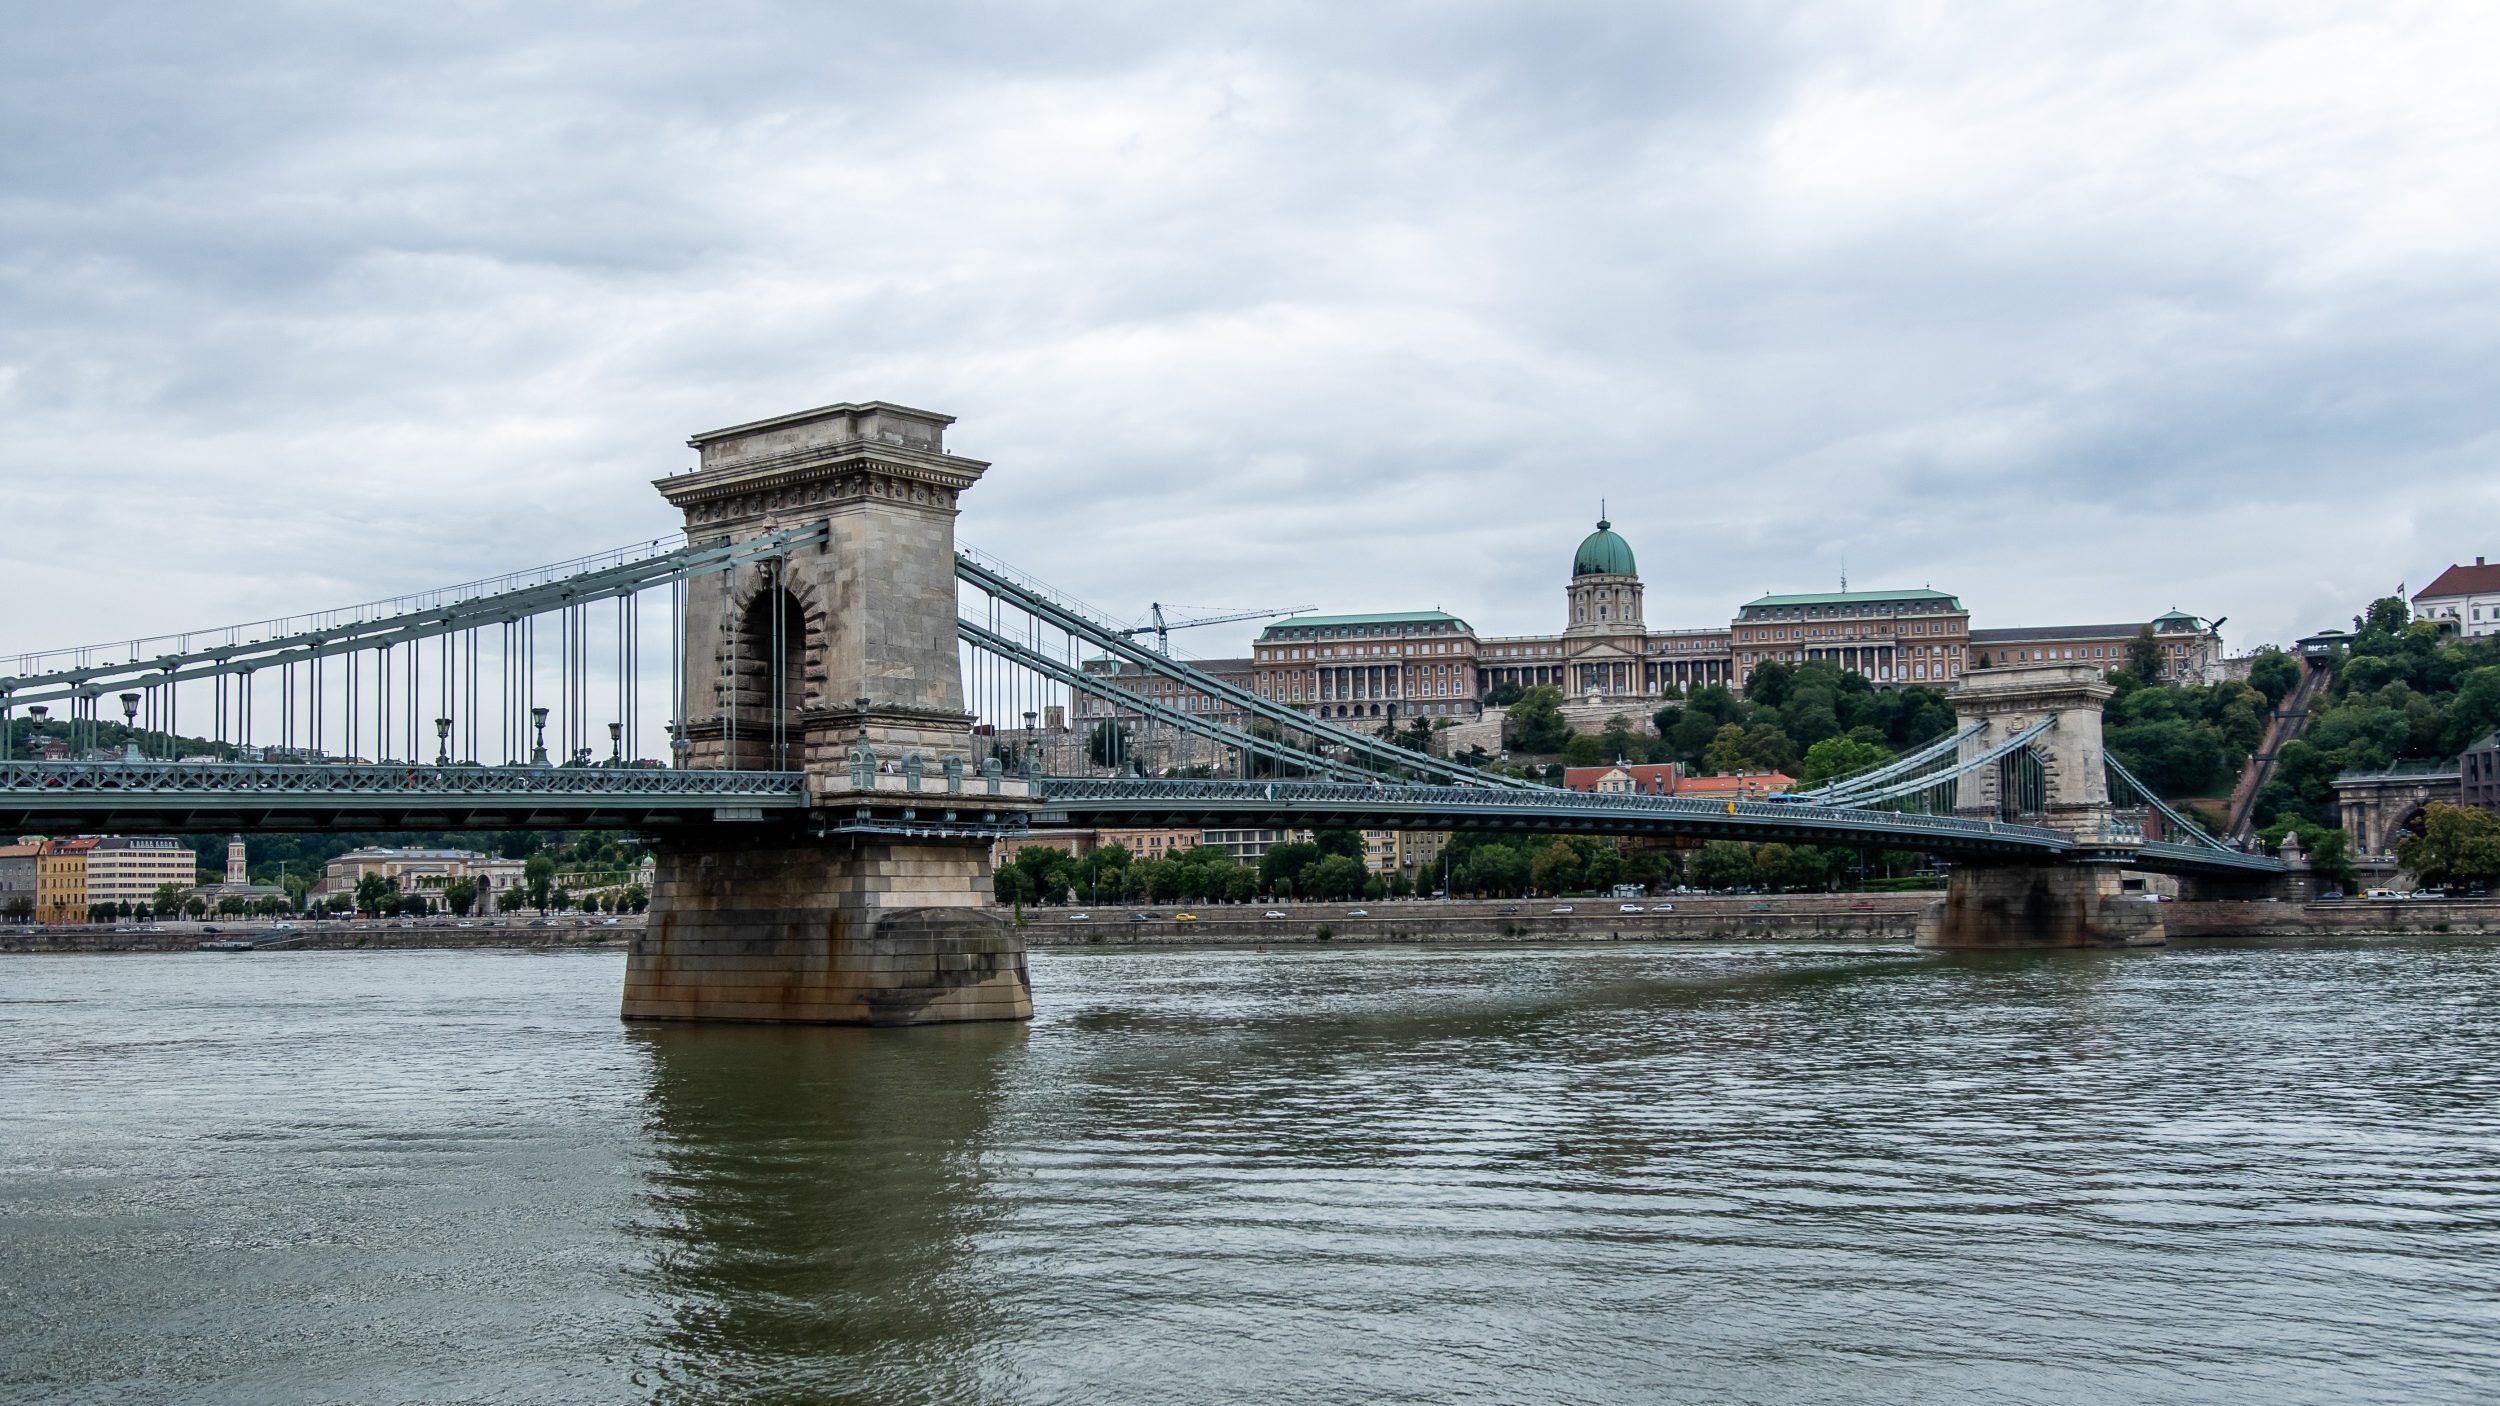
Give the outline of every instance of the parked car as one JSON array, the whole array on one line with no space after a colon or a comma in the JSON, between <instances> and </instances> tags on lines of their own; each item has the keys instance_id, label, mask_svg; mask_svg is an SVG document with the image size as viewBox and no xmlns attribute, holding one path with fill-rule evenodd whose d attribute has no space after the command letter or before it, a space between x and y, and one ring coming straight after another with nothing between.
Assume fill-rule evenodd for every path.
<instances>
[{"instance_id":1,"label":"parked car","mask_svg":"<svg viewBox=\"0 0 2500 1406\"><path fill-rule=\"evenodd\" d=\"M1266 919L1283 919L1288 916L1284 911L1270 909L1264 912L1262 916Z\"/></svg>"},{"instance_id":2,"label":"parked car","mask_svg":"<svg viewBox=\"0 0 2500 1406\"><path fill-rule=\"evenodd\" d=\"M1618 912L1628 914L1639 914L1647 911L1643 905L1634 903L1624 903L1619 906Z\"/></svg>"},{"instance_id":3,"label":"parked car","mask_svg":"<svg viewBox=\"0 0 2500 1406\"><path fill-rule=\"evenodd\" d=\"M2437 900L2446 898L2444 891L2432 889L2417 889L2406 895L2409 900Z\"/></svg>"},{"instance_id":4,"label":"parked car","mask_svg":"<svg viewBox=\"0 0 2500 1406\"><path fill-rule=\"evenodd\" d=\"M205 925L199 930L205 934L214 935L222 933L223 929L220 925L209 924L211 925Z\"/></svg>"}]
</instances>

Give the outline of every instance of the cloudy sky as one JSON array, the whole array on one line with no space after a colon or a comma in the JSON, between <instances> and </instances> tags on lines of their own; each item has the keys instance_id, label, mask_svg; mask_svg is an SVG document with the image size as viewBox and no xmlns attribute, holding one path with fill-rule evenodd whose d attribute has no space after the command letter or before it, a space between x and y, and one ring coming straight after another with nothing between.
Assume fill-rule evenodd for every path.
<instances>
[{"instance_id":1,"label":"cloudy sky","mask_svg":"<svg viewBox=\"0 0 2500 1406\"><path fill-rule=\"evenodd\" d=\"M71 5L0 0L0 461L10 648L56 645L364 600L648 538L672 525L647 480L689 464L689 432L835 400L885 398L958 415L949 447L995 462L960 522L964 539L1101 605L1447 607L1491 633L1558 629L1566 562L1603 500L1640 555L1654 625L1718 623L1761 590L1928 584L1960 592L1982 626L2144 618L2172 605L2228 617L2234 645L2285 639L2500 544L2500 19L2491 4L1976 4L884 5ZM1201 655L1240 647L1239 627L1188 639Z\"/></svg>"}]
</instances>

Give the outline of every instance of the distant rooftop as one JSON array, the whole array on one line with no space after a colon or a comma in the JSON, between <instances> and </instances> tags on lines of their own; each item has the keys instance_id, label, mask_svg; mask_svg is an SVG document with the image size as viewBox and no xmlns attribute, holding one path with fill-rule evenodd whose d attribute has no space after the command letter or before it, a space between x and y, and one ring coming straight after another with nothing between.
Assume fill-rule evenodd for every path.
<instances>
[{"instance_id":1,"label":"distant rooftop","mask_svg":"<svg viewBox=\"0 0 2500 1406\"><path fill-rule=\"evenodd\" d=\"M2450 565L2428 586L2413 596L2413 601L2464 595L2500 593L2500 566L2488 565L2482 557L2477 557L2472 565Z\"/></svg>"},{"instance_id":2,"label":"distant rooftop","mask_svg":"<svg viewBox=\"0 0 2500 1406\"><path fill-rule=\"evenodd\" d=\"M1745 603L1741 608L1807 606L1842 604L1877 604L1906 601L1940 601L1958 609L1961 603L1950 593L1924 588L1901 590L1867 590L1819 593L1779 594L1766 595Z\"/></svg>"},{"instance_id":3,"label":"distant rooftop","mask_svg":"<svg viewBox=\"0 0 2500 1406\"><path fill-rule=\"evenodd\" d=\"M2067 639L2133 638L2145 628L2142 622L2133 623L1991 628L1971 630L1970 636L1972 645L2030 642Z\"/></svg>"},{"instance_id":4,"label":"distant rooftop","mask_svg":"<svg viewBox=\"0 0 2500 1406\"><path fill-rule=\"evenodd\" d=\"M1448 623L1463 629L1468 627L1463 620L1445 612L1435 610L1298 616L1279 621L1268 627L1267 634L1283 630L1322 627L1331 628L1356 626Z\"/></svg>"}]
</instances>

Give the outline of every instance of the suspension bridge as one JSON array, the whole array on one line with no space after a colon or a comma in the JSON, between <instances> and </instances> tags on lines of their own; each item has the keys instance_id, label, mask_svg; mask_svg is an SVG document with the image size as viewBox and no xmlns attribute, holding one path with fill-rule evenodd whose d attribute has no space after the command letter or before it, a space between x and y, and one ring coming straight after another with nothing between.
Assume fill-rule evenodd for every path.
<instances>
[{"instance_id":1,"label":"suspension bridge","mask_svg":"<svg viewBox=\"0 0 2500 1406\"><path fill-rule=\"evenodd\" d=\"M1832 844L1941 853L1957 865L1935 940L1984 942L2032 924L2076 940L2144 941L2146 914L2116 909L2113 876L2138 869L2240 884L2279 876L2282 865L2218 841L2143 787L2101 749L2099 680L2076 668L1994 670L1963 681L1956 731L1883 766L1778 800L1726 802L1563 791L1426 753L1317 717L1139 642L1137 629L953 540L956 501L989 467L943 449L947 417L875 402L837 405L695 436L701 466L654 483L686 519L681 535L494 578L296 617L0 658L0 828L34 831L633 829L651 837L662 859L652 921L632 960L625 1013L653 1017L911 1021L1029 1014L1019 941L984 909L989 843L1037 824L1487 830ZM1103 775L1042 742L1038 718L1075 718L1082 697L1206 763L1183 776Z\"/></svg>"}]
</instances>

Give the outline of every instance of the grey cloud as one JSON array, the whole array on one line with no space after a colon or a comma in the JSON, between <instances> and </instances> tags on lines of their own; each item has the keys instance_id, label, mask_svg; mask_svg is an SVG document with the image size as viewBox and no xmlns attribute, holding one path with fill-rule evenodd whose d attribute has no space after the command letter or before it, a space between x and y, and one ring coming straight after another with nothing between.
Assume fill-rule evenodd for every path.
<instances>
[{"instance_id":1,"label":"grey cloud","mask_svg":"<svg viewBox=\"0 0 2500 1406\"><path fill-rule=\"evenodd\" d=\"M2177 605L2233 618L2236 641L2286 637L2475 550L2500 398L2493 105L2463 70L2489 23L2463 5L2388 20L1927 10L1879 3L1785 8L1696 5L799 6L748 1L717 6L13 7L0 76L0 472L22 534L9 585L84 578L98 537L143 529L169 594L124 585L65 596L28 646L379 596L652 534L668 524L644 480L683 465L688 431L836 398L887 397L961 415L954 443L999 465L967 502L966 537L1096 601L1447 607L1504 633L1553 627L1563 561L1603 498L1643 558L1654 623L1713 623L1760 589L1930 581L1960 591L1987 624L2114 617ZM2359 557L2330 563L2300 544L2342 532Z\"/></svg>"}]
</instances>

